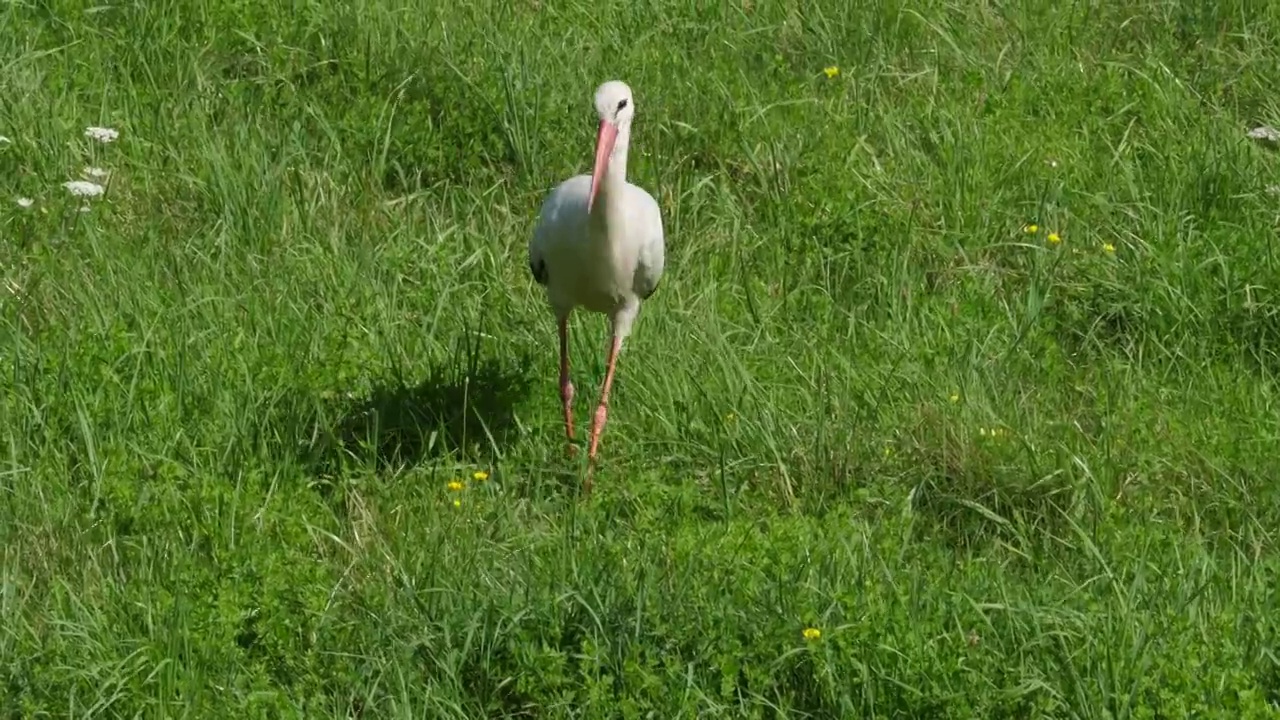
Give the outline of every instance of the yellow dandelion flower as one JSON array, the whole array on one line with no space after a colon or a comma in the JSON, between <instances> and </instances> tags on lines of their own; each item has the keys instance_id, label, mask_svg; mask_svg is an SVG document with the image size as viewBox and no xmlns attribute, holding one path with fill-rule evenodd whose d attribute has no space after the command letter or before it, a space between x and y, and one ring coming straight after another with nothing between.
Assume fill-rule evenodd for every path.
<instances>
[{"instance_id":1,"label":"yellow dandelion flower","mask_svg":"<svg viewBox=\"0 0 1280 720\"><path fill-rule=\"evenodd\" d=\"M455 479L447 482L447 488L451 491L457 492L464 489L464 485L460 480Z\"/></svg>"},{"instance_id":2,"label":"yellow dandelion flower","mask_svg":"<svg viewBox=\"0 0 1280 720\"><path fill-rule=\"evenodd\" d=\"M458 499L454 499L453 501L453 505L456 509L461 507L461 501Z\"/></svg>"},{"instance_id":3,"label":"yellow dandelion flower","mask_svg":"<svg viewBox=\"0 0 1280 720\"><path fill-rule=\"evenodd\" d=\"M818 628L808 627L803 630L802 634L805 639L811 641L815 641L821 638L821 632Z\"/></svg>"},{"instance_id":4,"label":"yellow dandelion flower","mask_svg":"<svg viewBox=\"0 0 1280 720\"><path fill-rule=\"evenodd\" d=\"M1061 242L1061 239L1059 234L1055 232L1048 233L1047 240L1048 242L1055 245Z\"/></svg>"},{"instance_id":5,"label":"yellow dandelion flower","mask_svg":"<svg viewBox=\"0 0 1280 720\"><path fill-rule=\"evenodd\" d=\"M1116 249L1112 243L1108 242L1102 245L1102 249L1105 253L1110 254L1114 254Z\"/></svg>"},{"instance_id":6,"label":"yellow dandelion flower","mask_svg":"<svg viewBox=\"0 0 1280 720\"><path fill-rule=\"evenodd\" d=\"M489 475L486 471L482 470L477 470L472 475L474 480L479 481L484 481L488 479Z\"/></svg>"},{"instance_id":7,"label":"yellow dandelion flower","mask_svg":"<svg viewBox=\"0 0 1280 720\"><path fill-rule=\"evenodd\" d=\"M824 72L828 79L834 78L839 75L840 71L838 66L829 66L824 69Z\"/></svg>"},{"instance_id":8,"label":"yellow dandelion flower","mask_svg":"<svg viewBox=\"0 0 1280 720\"><path fill-rule=\"evenodd\" d=\"M1037 224L1029 224L1024 227L1024 232L1028 234L1034 234L1038 233L1039 228Z\"/></svg>"}]
</instances>

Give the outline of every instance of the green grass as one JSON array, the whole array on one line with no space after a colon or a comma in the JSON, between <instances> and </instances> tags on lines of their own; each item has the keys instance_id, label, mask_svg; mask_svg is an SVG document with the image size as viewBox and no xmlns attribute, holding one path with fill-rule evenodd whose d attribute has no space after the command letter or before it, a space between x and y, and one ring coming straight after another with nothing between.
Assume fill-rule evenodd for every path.
<instances>
[{"instance_id":1,"label":"green grass","mask_svg":"<svg viewBox=\"0 0 1280 720\"><path fill-rule=\"evenodd\" d=\"M90 3L14 0L0 6L0 176L0 717L827 717L1280 718L1280 355L1279 195L1280 155L1245 136L1258 123L1280 124L1280 5L1256 2L668 2L292 3ZM630 177L660 200L667 228L668 272L623 352L594 494L580 497L582 463L563 458L553 321L525 260L540 198L591 161L593 88L610 77L627 80L638 98ZM602 381L606 322L580 313L571 328L580 434ZM60 185L89 164L111 171L107 192L84 212ZM118 142L98 145L82 136L90 124L119 129Z\"/></svg>"}]
</instances>

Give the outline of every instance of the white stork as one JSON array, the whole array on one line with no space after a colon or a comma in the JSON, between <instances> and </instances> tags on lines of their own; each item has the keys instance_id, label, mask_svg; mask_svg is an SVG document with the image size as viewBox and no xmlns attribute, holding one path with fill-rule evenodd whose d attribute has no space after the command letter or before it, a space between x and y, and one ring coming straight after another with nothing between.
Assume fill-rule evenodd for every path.
<instances>
[{"instance_id":1,"label":"white stork","mask_svg":"<svg viewBox=\"0 0 1280 720\"><path fill-rule=\"evenodd\" d=\"M593 418L588 450L589 467L583 490L589 494L600 437L606 421L608 403L618 355L623 342L630 333L642 301L650 297L658 285L664 269L664 233L659 205L648 192L626 181L627 157L635 105L631 89L621 81L608 81L595 90L594 102L599 121L593 172L565 180L544 200L529 248L529 267L536 281L546 288L547 298L558 322L560 353L560 390L569 455L575 454L572 403L574 388L569 376L568 343L568 320L576 306L609 316L612 328L606 372L599 403Z\"/></svg>"}]
</instances>

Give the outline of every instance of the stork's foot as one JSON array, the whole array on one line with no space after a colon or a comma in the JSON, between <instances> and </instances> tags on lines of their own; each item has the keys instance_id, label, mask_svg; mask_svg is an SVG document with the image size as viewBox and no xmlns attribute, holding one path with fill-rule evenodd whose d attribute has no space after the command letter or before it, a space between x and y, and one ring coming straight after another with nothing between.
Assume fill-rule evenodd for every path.
<instances>
[{"instance_id":1,"label":"stork's foot","mask_svg":"<svg viewBox=\"0 0 1280 720\"><path fill-rule=\"evenodd\" d=\"M571 448L575 448L575 436L572 403L574 395L574 387L567 377L567 373L562 373L560 392L562 403L562 413L566 444ZM576 453L576 450L570 450L569 453Z\"/></svg>"},{"instance_id":2,"label":"stork's foot","mask_svg":"<svg viewBox=\"0 0 1280 720\"><path fill-rule=\"evenodd\" d=\"M575 437L572 404L575 390L569 375L569 367L567 321L567 316L559 318L558 325L560 352L560 362L559 385L566 442L566 455L570 458L576 457L578 451L575 442Z\"/></svg>"},{"instance_id":3,"label":"stork's foot","mask_svg":"<svg viewBox=\"0 0 1280 720\"><path fill-rule=\"evenodd\" d=\"M598 451L601 437L607 420L607 405L602 402L596 409L593 418L589 439L589 451L588 455L591 465L594 466Z\"/></svg>"},{"instance_id":4,"label":"stork's foot","mask_svg":"<svg viewBox=\"0 0 1280 720\"><path fill-rule=\"evenodd\" d=\"M584 494L590 494L593 482L593 477L600 441L607 419L609 399L616 367L617 356L621 346L621 339L615 335L611 341L604 382L600 401L594 413L589 436L588 465L586 478L584 482Z\"/></svg>"}]
</instances>

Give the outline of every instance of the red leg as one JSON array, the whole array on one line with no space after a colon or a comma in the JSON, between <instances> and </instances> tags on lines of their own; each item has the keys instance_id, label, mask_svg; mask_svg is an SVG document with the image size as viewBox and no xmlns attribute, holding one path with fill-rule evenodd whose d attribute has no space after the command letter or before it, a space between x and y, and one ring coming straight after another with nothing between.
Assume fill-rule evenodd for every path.
<instances>
[{"instance_id":1,"label":"red leg","mask_svg":"<svg viewBox=\"0 0 1280 720\"><path fill-rule=\"evenodd\" d=\"M607 420L607 410L611 388L615 373L617 357L621 346L621 339L614 335L611 341L606 372L600 402L594 413L589 445L589 465L587 479L585 485L585 491L590 493L592 478L592 472L597 454L600 438Z\"/></svg>"},{"instance_id":2,"label":"red leg","mask_svg":"<svg viewBox=\"0 0 1280 720\"><path fill-rule=\"evenodd\" d=\"M574 388L569 375L568 338L567 317L559 319L560 369L560 393L563 405L563 415L567 444L567 452L572 458L576 453L577 449L574 444L574 426L572 412L572 402L574 395Z\"/></svg>"}]
</instances>

